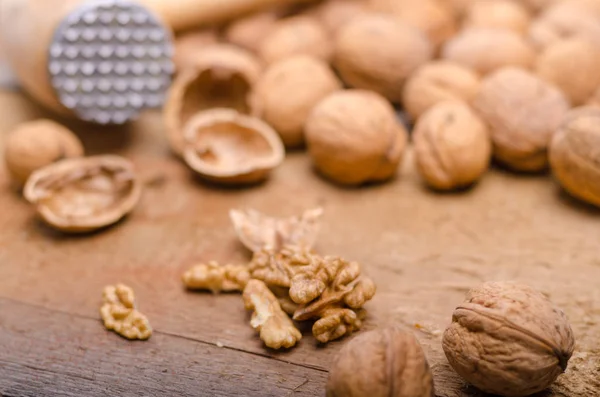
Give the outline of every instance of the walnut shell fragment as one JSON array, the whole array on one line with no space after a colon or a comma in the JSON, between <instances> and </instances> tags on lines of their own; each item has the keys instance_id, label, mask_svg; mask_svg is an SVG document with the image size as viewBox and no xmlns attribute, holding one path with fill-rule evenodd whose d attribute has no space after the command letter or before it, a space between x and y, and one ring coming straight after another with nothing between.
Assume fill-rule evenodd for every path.
<instances>
[{"instance_id":1,"label":"walnut shell fragment","mask_svg":"<svg viewBox=\"0 0 600 397\"><path fill-rule=\"evenodd\" d=\"M184 128L184 140L183 157L187 165L203 178L220 184L250 184L259 182L267 178L270 172L283 162L285 155L284 146L276 132L267 124L260 119L245 115L231 109L221 109L217 108L199 113L189 120Z\"/></svg>"},{"instance_id":2,"label":"walnut shell fragment","mask_svg":"<svg viewBox=\"0 0 600 397\"><path fill-rule=\"evenodd\" d=\"M543 294L528 286L511 282L490 282L472 290L468 293L465 301L454 311L451 324L446 330L443 337L443 349L451 365L465 380L485 392L510 397L528 396L545 389L553 383L558 376L566 370L568 361L573 353L575 342L572 329L564 313L558 308Z\"/></svg>"},{"instance_id":3,"label":"walnut shell fragment","mask_svg":"<svg viewBox=\"0 0 600 397\"><path fill-rule=\"evenodd\" d=\"M243 245L253 252L257 252L265 248L269 248L278 251L284 248L284 246L294 246L309 250L313 248L316 242L320 228L323 211L321 207L305 210L300 216L293 216L285 218L277 218L268 216L252 209L244 210L230 210L230 217L237 235Z\"/></svg>"},{"instance_id":4,"label":"walnut shell fragment","mask_svg":"<svg viewBox=\"0 0 600 397\"><path fill-rule=\"evenodd\" d=\"M24 198L35 205L38 215L49 225L64 232L87 232L99 229L115 223L133 210L141 195L141 183L137 177L132 163L127 159L114 155L100 155L83 158L65 159L42 168L32 174L24 188Z\"/></svg>"},{"instance_id":5,"label":"walnut shell fragment","mask_svg":"<svg viewBox=\"0 0 600 397\"><path fill-rule=\"evenodd\" d=\"M177 75L170 88L163 112L167 140L173 152L177 155L182 155L184 143L183 137L185 125L198 112L214 108L230 108L242 113L249 113L248 95L262 70L262 66L256 57L247 51L232 45L222 44L216 44L205 47L194 56L193 67L188 68Z\"/></svg>"},{"instance_id":6,"label":"walnut shell fragment","mask_svg":"<svg viewBox=\"0 0 600 397\"><path fill-rule=\"evenodd\" d=\"M123 284L106 286L103 291L103 305L101 306L100 313L105 326L108 330L112 330L118 334L126 338L131 340L135 339L144 340L148 339L152 333L152 329L146 316L141 313L136 309L134 292L131 288Z\"/></svg>"},{"instance_id":7,"label":"walnut shell fragment","mask_svg":"<svg viewBox=\"0 0 600 397\"><path fill-rule=\"evenodd\" d=\"M205 264L200 264L196 265L184 273L182 277L182 281L187 288L193 290L210 290L214 295L223 291L228 292L237 291L241 292L249 281L250 277L247 266L243 265L219 265L216 261L211 261Z\"/></svg>"},{"instance_id":8,"label":"walnut shell fragment","mask_svg":"<svg viewBox=\"0 0 600 397\"><path fill-rule=\"evenodd\" d=\"M356 337L344 345L334 359L330 370L326 388L326 397L435 397L432 373L421 345L413 334L395 327L388 327L370 331Z\"/></svg>"}]
</instances>

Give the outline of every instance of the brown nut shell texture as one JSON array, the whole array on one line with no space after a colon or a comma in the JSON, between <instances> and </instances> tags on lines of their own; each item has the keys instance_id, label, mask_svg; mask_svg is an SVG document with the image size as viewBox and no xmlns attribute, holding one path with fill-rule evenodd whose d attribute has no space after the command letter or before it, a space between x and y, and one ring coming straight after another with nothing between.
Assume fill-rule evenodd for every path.
<instances>
[{"instance_id":1,"label":"brown nut shell texture","mask_svg":"<svg viewBox=\"0 0 600 397\"><path fill-rule=\"evenodd\" d=\"M267 124L260 119L245 115L231 109L222 109L217 108L195 114L184 127L184 140L183 157L187 165L200 176L213 182L225 184L249 184L259 182L267 178L270 172L281 164L285 156L285 149L277 133Z\"/></svg>"},{"instance_id":2,"label":"brown nut shell texture","mask_svg":"<svg viewBox=\"0 0 600 397\"><path fill-rule=\"evenodd\" d=\"M564 189L573 196L590 204L600 206L600 164L598 160L600 156L600 108L594 107L583 107L571 110L566 116L553 138L550 149L550 162L553 173Z\"/></svg>"},{"instance_id":3,"label":"brown nut shell texture","mask_svg":"<svg viewBox=\"0 0 600 397\"><path fill-rule=\"evenodd\" d=\"M494 157L508 167L517 171L534 172L546 169L548 164L547 150L552 136L560 124L570 105L562 93L555 87L529 72L519 69L510 67L499 70L483 80L480 91L473 102L474 109L489 126L494 149Z\"/></svg>"},{"instance_id":4,"label":"brown nut shell texture","mask_svg":"<svg viewBox=\"0 0 600 397\"><path fill-rule=\"evenodd\" d=\"M476 0L468 7L463 26L472 27L498 28L511 30L519 34L524 35L528 32L531 16L529 11L520 1L504 0L483 0L485 1Z\"/></svg>"},{"instance_id":5,"label":"brown nut shell texture","mask_svg":"<svg viewBox=\"0 0 600 397\"><path fill-rule=\"evenodd\" d=\"M443 349L452 367L467 381L485 392L510 397L528 396L545 389L567 368L567 364L574 350L575 341L572 330L564 313L547 299L545 295L528 286L511 282L490 282L470 291L465 300L454 312L451 324L444 333L443 342Z\"/></svg>"},{"instance_id":6,"label":"brown nut shell texture","mask_svg":"<svg viewBox=\"0 0 600 397\"><path fill-rule=\"evenodd\" d=\"M100 313L103 321L106 328L113 331L127 339L134 340L134 339L145 340L149 338L152 333L152 329L146 316L141 313L136 309L134 292L131 288L123 284L106 286L103 291L103 305L101 306Z\"/></svg>"},{"instance_id":7,"label":"brown nut shell texture","mask_svg":"<svg viewBox=\"0 0 600 397\"><path fill-rule=\"evenodd\" d=\"M232 21L224 30L224 38L230 43L236 45L252 52L257 53L263 40L270 32L276 24L278 17L278 13L272 9L251 14Z\"/></svg>"},{"instance_id":8,"label":"brown nut shell texture","mask_svg":"<svg viewBox=\"0 0 600 397\"><path fill-rule=\"evenodd\" d=\"M68 232L86 232L98 229L115 223L133 210L141 195L141 183L137 177L132 163L127 159L114 155L100 155L83 158L75 158L62 160L35 171L28 180L24 190L24 197L35 206L38 214L45 222L56 229Z\"/></svg>"},{"instance_id":9,"label":"brown nut shell texture","mask_svg":"<svg viewBox=\"0 0 600 397\"><path fill-rule=\"evenodd\" d=\"M358 336L346 343L335 357L331 366L326 387L326 397L435 397L433 376L424 352L420 344L413 334L395 327L386 327L367 332Z\"/></svg>"},{"instance_id":10,"label":"brown nut shell texture","mask_svg":"<svg viewBox=\"0 0 600 397\"><path fill-rule=\"evenodd\" d=\"M214 108L230 108L242 113L249 113L248 96L254 84L262 71L262 67L257 58L249 52L235 46L224 44L215 44L201 49L194 58L192 67L186 69L177 75L169 90L163 113L167 139L171 148L175 154L181 155L183 151L184 141L183 135L185 126L190 119L199 112Z\"/></svg>"}]
</instances>

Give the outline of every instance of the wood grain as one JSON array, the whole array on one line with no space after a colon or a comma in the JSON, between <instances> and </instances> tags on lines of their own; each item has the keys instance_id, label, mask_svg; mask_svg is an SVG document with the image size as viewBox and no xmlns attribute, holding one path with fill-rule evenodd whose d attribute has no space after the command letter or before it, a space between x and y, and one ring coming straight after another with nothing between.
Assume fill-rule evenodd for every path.
<instances>
[{"instance_id":1,"label":"wood grain","mask_svg":"<svg viewBox=\"0 0 600 397\"><path fill-rule=\"evenodd\" d=\"M457 194L434 194L423 187L407 156L400 177L388 184L358 189L344 189L325 182L314 173L305 154L293 152L267 183L246 190L222 189L200 182L167 151L159 114L149 113L133 125L113 130L67 122L81 137L89 153L119 153L133 159L146 186L140 206L122 223L96 234L76 237L61 235L40 224L27 204L8 188L5 174L0 174L0 296L11 311L25 311L29 315L2 317L1 329L16 327L33 336L42 324L50 324L59 333L56 317L72 319L73 326L62 329L63 340L83 340L99 361L113 362L117 350L119 359L131 364L148 347L143 343L128 343L105 331L97 320L102 286L121 281L134 287L142 312L148 315L157 333L148 343L161 343L161 354L147 358L149 367L175 366L192 359L191 346L202 346L207 355L222 354L218 366L194 369L172 381L184 395L196 395L193 387L211 385L213 395L235 395L233 387L251 391L257 385L281 396L308 377L300 395L323 395L327 370L334 355L346 340L319 347L311 336L308 323L299 346L285 353L266 350L248 323L239 294L216 295L186 292L180 282L181 273L196 262L214 259L224 263L246 263L250 254L238 243L228 217L229 208L250 207L278 216L296 214L307 208L322 204L326 215L317 250L361 262L365 270L377 283L378 293L367 307L369 314L364 329L396 323L414 331L423 345L433 369L439 397L471 397L484 395L465 385L449 366L441 348L441 334L467 290L487 280L520 280L546 292L570 317L577 339L576 352L565 375L544 396L600 396L598 335L600 260L597 255L600 211L578 204L565 196L548 175L524 177L493 169L476 188ZM76 352L77 343L69 345L46 338L35 342L41 364L32 369L22 365L28 363L12 333L1 354L0 379L24 379L35 374L58 382L72 393L102 393L102 384L87 383L77 390L76 376L113 376L135 379L137 372L129 366L100 367L88 361L57 374L45 372L56 356L61 363ZM19 94L0 93L0 135L21 121L46 115ZM0 382L0 392L9 395L34 395L50 384L23 384L16 394ZM268 373L287 371L300 374L276 391ZM246 367L243 378L219 378L220 367L227 365ZM124 395L137 395L138 385L122 386ZM197 369L206 379L189 378ZM245 363L248 356L260 364Z\"/></svg>"}]
</instances>

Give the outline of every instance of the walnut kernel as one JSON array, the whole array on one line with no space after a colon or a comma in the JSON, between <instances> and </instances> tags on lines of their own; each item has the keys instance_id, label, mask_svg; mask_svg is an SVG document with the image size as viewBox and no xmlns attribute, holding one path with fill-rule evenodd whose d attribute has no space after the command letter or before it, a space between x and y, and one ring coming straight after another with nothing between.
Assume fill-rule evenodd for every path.
<instances>
[{"instance_id":1,"label":"walnut kernel","mask_svg":"<svg viewBox=\"0 0 600 397\"><path fill-rule=\"evenodd\" d=\"M152 335L152 329L146 316L141 313L136 309L134 292L131 288L123 284L119 284L105 287L103 291L103 305L101 306L100 313L106 329L111 330L124 337L131 340L135 339L146 340Z\"/></svg>"},{"instance_id":2,"label":"walnut kernel","mask_svg":"<svg viewBox=\"0 0 600 397\"><path fill-rule=\"evenodd\" d=\"M310 266L314 267L315 263L318 259L312 252L292 246L286 246L278 249L272 248L264 248L254 253L251 261L248 267L252 278L260 280L264 282L270 287L290 288L293 277L303 269Z\"/></svg>"},{"instance_id":3,"label":"walnut kernel","mask_svg":"<svg viewBox=\"0 0 600 397\"><path fill-rule=\"evenodd\" d=\"M200 264L196 265L184 273L182 279L184 284L188 289L197 290L208 290L215 294L223 291L227 292L236 291L242 291L250 279L250 275L247 266L241 265L232 265L228 264L223 266L214 261L211 261L206 264Z\"/></svg>"},{"instance_id":4,"label":"walnut kernel","mask_svg":"<svg viewBox=\"0 0 600 397\"><path fill-rule=\"evenodd\" d=\"M508 29L522 35L527 33L531 19L530 13L526 7L518 1L508 0L479 0L473 2L469 7L462 26L472 27L499 28Z\"/></svg>"}]
</instances>

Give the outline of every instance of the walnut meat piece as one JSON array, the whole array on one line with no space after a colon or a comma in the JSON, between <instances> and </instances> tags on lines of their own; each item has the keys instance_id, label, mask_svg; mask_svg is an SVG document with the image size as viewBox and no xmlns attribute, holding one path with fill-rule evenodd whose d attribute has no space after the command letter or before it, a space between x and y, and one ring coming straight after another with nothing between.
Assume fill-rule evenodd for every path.
<instances>
[{"instance_id":1,"label":"walnut meat piece","mask_svg":"<svg viewBox=\"0 0 600 397\"><path fill-rule=\"evenodd\" d=\"M247 266L239 265L232 265L228 264L223 266L214 261L211 261L206 264L200 264L196 265L184 273L182 279L184 284L188 289L197 290L208 290L215 294L223 291L227 292L236 291L242 291L250 279L250 275Z\"/></svg>"},{"instance_id":2,"label":"walnut meat piece","mask_svg":"<svg viewBox=\"0 0 600 397\"><path fill-rule=\"evenodd\" d=\"M184 129L184 142L183 157L187 165L200 176L207 180L218 183L232 185L257 183L267 178L270 172L281 164L285 155L285 149L277 133L267 124L261 120L253 117L241 114L234 110L217 108L199 113L189 120Z\"/></svg>"},{"instance_id":3,"label":"walnut meat piece","mask_svg":"<svg viewBox=\"0 0 600 397\"><path fill-rule=\"evenodd\" d=\"M56 229L67 232L88 232L114 224L131 212L140 199L141 193L141 183L136 175L133 165L129 160L115 155L99 155L82 158L65 159L37 170L29 178L24 188L24 197L35 206L38 214L47 224Z\"/></svg>"},{"instance_id":4,"label":"walnut meat piece","mask_svg":"<svg viewBox=\"0 0 600 397\"><path fill-rule=\"evenodd\" d=\"M278 13L273 10L269 10L251 14L232 21L226 28L224 32L224 38L230 43L241 47L254 53L258 53L263 40L270 32L276 24L278 17Z\"/></svg>"},{"instance_id":5,"label":"walnut meat piece","mask_svg":"<svg viewBox=\"0 0 600 397\"><path fill-rule=\"evenodd\" d=\"M144 340L149 338L152 333L152 329L146 316L136 310L134 293L131 288L123 284L119 284L105 287L103 291L103 305L101 306L100 313L105 326L108 330L112 330L118 334L130 340L137 339Z\"/></svg>"},{"instance_id":6,"label":"walnut meat piece","mask_svg":"<svg viewBox=\"0 0 600 397\"><path fill-rule=\"evenodd\" d=\"M483 28L469 28L460 33L447 42L442 50L442 58L461 64L472 69L482 75L486 75L503 67L511 66L529 69L533 67L535 60L535 52L525 39L515 32L505 29Z\"/></svg>"},{"instance_id":7,"label":"walnut meat piece","mask_svg":"<svg viewBox=\"0 0 600 397\"><path fill-rule=\"evenodd\" d=\"M413 138L416 155L417 169L428 185L438 190L449 190L469 186L478 180L489 167L491 155L491 143L487 127L484 123L469 107L466 103L459 101L448 101L437 104L422 116L417 123L413 132Z\"/></svg>"},{"instance_id":8,"label":"walnut meat piece","mask_svg":"<svg viewBox=\"0 0 600 397\"><path fill-rule=\"evenodd\" d=\"M189 68L178 74L169 90L168 95L163 111L163 116L166 128L166 137L173 152L177 155L182 155L184 143L184 128L188 121L198 112L214 108L230 108L243 113L249 113L248 96L254 84L262 71L262 66L254 55L240 48L225 44L217 44L203 48L194 56L194 66Z\"/></svg>"},{"instance_id":9,"label":"walnut meat piece","mask_svg":"<svg viewBox=\"0 0 600 397\"><path fill-rule=\"evenodd\" d=\"M359 185L367 182L387 180L394 176L404 153L408 138L408 134L397 118L394 109L384 98L375 93L362 90L345 90L331 94L320 102L312 111L307 121L305 131L308 150L315 166L319 172L327 178L337 183L347 185Z\"/></svg>"},{"instance_id":10,"label":"walnut meat piece","mask_svg":"<svg viewBox=\"0 0 600 397\"><path fill-rule=\"evenodd\" d=\"M420 116L437 103L449 100L462 100L469 103L479 91L480 83L480 78L475 72L457 63L442 60L429 63L419 68L415 72L408 80L405 86L403 94L403 104L405 110L413 121L417 120Z\"/></svg>"},{"instance_id":11,"label":"walnut meat piece","mask_svg":"<svg viewBox=\"0 0 600 397\"><path fill-rule=\"evenodd\" d=\"M218 34L215 29L202 29L189 31L177 36L175 40L173 61L177 72L193 67L196 59L206 46L211 46L219 42Z\"/></svg>"},{"instance_id":12,"label":"walnut meat piece","mask_svg":"<svg viewBox=\"0 0 600 397\"><path fill-rule=\"evenodd\" d=\"M308 55L321 59L326 62L330 61L332 54L332 45L331 40L328 34L321 24L315 18L308 16L300 15L282 19L278 21L269 33L263 40L259 48L258 53L261 59L267 64L273 63L294 55Z\"/></svg>"},{"instance_id":13,"label":"walnut meat piece","mask_svg":"<svg viewBox=\"0 0 600 397\"><path fill-rule=\"evenodd\" d=\"M63 159L83 156L84 150L81 142L71 131L59 124L47 119L42 119L28 122L19 125L7 135L4 144L4 160L8 171L15 187L22 188L31 174L38 169Z\"/></svg>"},{"instance_id":14,"label":"walnut meat piece","mask_svg":"<svg viewBox=\"0 0 600 397\"><path fill-rule=\"evenodd\" d=\"M274 63L267 69L257 82L252 93L250 101L253 115L262 118L278 132L286 148L295 148L304 145L304 124L310 112L319 101L331 93L341 89L342 85L328 64L316 58L305 55L295 55Z\"/></svg>"},{"instance_id":15,"label":"walnut meat piece","mask_svg":"<svg viewBox=\"0 0 600 397\"><path fill-rule=\"evenodd\" d=\"M506 0L487 0L485 1L474 1L468 8L463 25L469 27L499 28L511 30L519 34L524 35L527 33L531 19L530 13L526 7L518 1Z\"/></svg>"},{"instance_id":16,"label":"walnut meat piece","mask_svg":"<svg viewBox=\"0 0 600 397\"><path fill-rule=\"evenodd\" d=\"M313 335L320 343L326 343L343 337L348 336L357 331L362 327L362 321L366 315L366 311L362 309L355 311L351 309L341 307L339 308L329 308L320 313L320 318L314 324L312 329Z\"/></svg>"},{"instance_id":17,"label":"walnut meat piece","mask_svg":"<svg viewBox=\"0 0 600 397\"><path fill-rule=\"evenodd\" d=\"M278 300L269 289L266 284L259 280L254 279L249 281L244 290L243 295L244 302L246 309L254 311L250 322L251 326L260 332L260 337L267 347L274 349L287 348L293 347L302 338L301 334L287 315L281 308Z\"/></svg>"},{"instance_id":18,"label":"walnut meat piece","mask_svg":"<svg viewBox=\"0 0 600 397\"><path fill-rule=\"evenodd\" d=\"M534 172L546 169L548 164L547 157L547 150L550 140L569 108L569 104L564 96L558 89L534 75L526 71L510 67L501 69L484 79L479 93L473 102L474 108L489 127L492 140L494 157L503 164L516 171Z\"/></svg>"},{"instance_id":19,"label":"walnut meat piece","mask_svg":"<svg viewBox=\"0 0 600 397\"><path fill-rule=\"evenodd\" d=\"M355 88L375 91L393 102L400 102L403 87L406 80L417 68L425 64L432 58L433 52L432 46L428 39L417 29L389 15L367 14L352 19L336 34L334 63L343 81L348 85Z\"/></svg>"},{"instance_id":20,"label":"walnut meat piece","mask_svg":"<svg viewBox=\"0 0 600 397\"><path fill-rule=\"evenodd\" d=\"M541 293L528 286L510 282L490 282L472 290L468 293L465 301L454 311L451 324L446 330L443 337L443 349L452 367L467 381L485 392L505 396L528 396L545 389L567 368L567 364L573 352L575 343L573 333L565 314L553 304Z\"/></svg>"},{"instance_id":21,"label":"walnut meat piece","mask_svg":"<svg viewBox=\"0 0 600 397\"><path fill-rule=\"evenodd\" d=\"M586 103L593 94L596 88L600 86L600 47L596 46L587 40L579 38L573 38L559 41L548 46L538 57L536 68L536 73L542 78L559 87L574 107Z\"/></svg>"},{"instance_id":22,"label":"walnut meat piece","mask_svg":"<svg viewBox=\"0 0 600 397\"><path fill-rule=\"evenodd\" d=\"M290 246L286 246L280 249L268 248L262 249L254 253L253 257L248 267L252 278L261 280L271 287L275 287L290 288L292 278L304 268L310 266L314 266L319 259L309 251Z\"/></svg>"},{"instance_id":23,"label":"walnut meat piece","mask_svg":"<svg viewBox=\"0 0 600 397\"><path fill-rule=\"evenodd\" d=\"M344 345L334 359L330 369L326 389L326 397L435 397L432 373L423 350L420 344L413 334L394 327L388 327L370 331L356 337Z\"/></svg>"},{"instance_id":24,"label":"walnut meat piece","mask_svg":"<svg viewBox=\"0 0 600 397\"><path fill-rule=\"evenodd\" d=\"M600 108L594 107L582 107L571 110L566 116L552 139L549 154L551 168L555 177L566 191L574 197L600 207L600 165L597 161L600 157Z\"/></svg>"}]
</instances>

